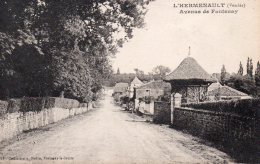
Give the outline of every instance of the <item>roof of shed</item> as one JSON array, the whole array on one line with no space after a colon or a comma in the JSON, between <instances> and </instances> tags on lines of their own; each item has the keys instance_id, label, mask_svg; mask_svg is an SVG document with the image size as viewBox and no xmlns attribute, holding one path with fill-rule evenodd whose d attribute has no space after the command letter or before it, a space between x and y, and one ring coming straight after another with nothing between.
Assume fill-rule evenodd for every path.
<instances>
[{"instance_id":1,"label":"roof of shed","mask_svg":"<svg viewBox=\"0 0 260 164\"><path fill-rule=\"evenodd\" d=\"M166 82L167 81L178 80L190 80L197 79L207 81L214 81L214 79L199 65L195 59L191 57L186 57L175 70L171 73L165 77Z\"/></svg>"}]
</instances>

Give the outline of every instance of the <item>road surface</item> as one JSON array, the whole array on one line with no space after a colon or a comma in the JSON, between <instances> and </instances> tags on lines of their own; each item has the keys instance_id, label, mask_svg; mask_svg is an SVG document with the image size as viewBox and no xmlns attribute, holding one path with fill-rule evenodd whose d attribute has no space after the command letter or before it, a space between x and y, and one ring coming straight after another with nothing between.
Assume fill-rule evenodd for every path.
<instances>
[{"instance_id":1,"label":"road surface","mask_svg":"<svg viewBox=\"0 0 260 164\"><path fill-rule=\"evenodd\" d=\"M219 163L230 162L230 158L224 153L208 146L199 143L194 137L172 129L165 125L163 126L157 125L147 122L142 118L127 112L114 104L111 96L106 96L105 100L103 100L102 107L96 108L92 111L48 126L41 129L23 134L15 141L0 147L0 158L19 160L29 160L31 159L46 162L46 160L51 161L60 161L92 163L202 163L215 162Z\"/></svg>"}]
</instances>

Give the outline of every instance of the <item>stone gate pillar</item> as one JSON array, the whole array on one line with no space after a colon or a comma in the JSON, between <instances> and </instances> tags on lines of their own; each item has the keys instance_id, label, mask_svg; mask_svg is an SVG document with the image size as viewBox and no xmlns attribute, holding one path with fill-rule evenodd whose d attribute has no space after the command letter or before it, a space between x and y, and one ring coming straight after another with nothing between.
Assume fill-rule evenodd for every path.
<instances>
[{"instance_id":1,"label":"stone gate pillar","mask_svg":"<svg viewBox=\"0 0 260 164\"><path fill-rule=\"evenodd\" d=\"M180 107L181 105L181 99L182 95L178 93L174 94L171 94L171 124L173 124L174 118L174 108L176 107Z\"/></svg>"}]
</instances>

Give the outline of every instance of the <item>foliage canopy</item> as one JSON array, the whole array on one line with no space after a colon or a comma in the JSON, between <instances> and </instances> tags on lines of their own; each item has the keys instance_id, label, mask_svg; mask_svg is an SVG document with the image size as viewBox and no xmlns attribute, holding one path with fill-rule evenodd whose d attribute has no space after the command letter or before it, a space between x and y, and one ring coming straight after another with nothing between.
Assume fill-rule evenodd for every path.
<instances>
[{"instance_id":1,"label":"foliage canopy","mask_svg":"<svg viewBox=\"0 0 260 164\"><path fill-rule=\"evenodd\" d=\"M0 88L1 98L28 96L58 96L62 90L65 92L65 97L71 98L75 98L81 101L88 101L92 94L95 94L102 88L101 83L102 79L107 78L112 71L109 58L115 55L118 47L121 47L125 42L133 37L133 28L141 28L144 24L144 17L149 0L54 0L22 0L1 0L0 5L0 74L1 78L0 83Z\"/></svg>"}]
</instances>

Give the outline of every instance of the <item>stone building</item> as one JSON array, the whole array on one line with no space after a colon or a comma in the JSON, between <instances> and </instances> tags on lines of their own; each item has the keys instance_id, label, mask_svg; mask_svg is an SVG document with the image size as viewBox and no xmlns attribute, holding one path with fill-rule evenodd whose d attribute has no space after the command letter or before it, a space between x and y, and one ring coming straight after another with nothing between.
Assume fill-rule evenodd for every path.
<instances>
[{"instance_id":1,"label":"stone building","mask_svg":"<svg viewBox=\"0 0 260 164\"><path fill-rule=\"evenodd\" d=\"M215 88L211 90L209 90L208 95L210 101L229 100L233 100L246 99L251 99L252 97L246 94L228 86L221 86L221 85L217 88Z\"/></svg>"},{"instance_id":2,"label":"stone building","mask_svg":"<svg viewBox=\"0 0 260 164\"><path fill-rule=\"evenodd\" d=\"M162 96L167 92L171 92L171 87L170 83L165 82L161 80L155 80L157 81L152 81L141 86L137 88L136 89L136 99L148 97L152 97L152 98L156 99L160 96Z\"/></svg>"},{"instance_id":3,"label":"stone building","mask_svg":"<svg viewBox=\"0 0 260 164\"><path fill-rule=\"evenodd\" d=\"M145 84L135 89L135 109L138 109L138 111L144 114L148 114L153 115L154 113L154 101L157 100L160 96L164 96L167 92L168 93L170 94L171 90L171 87L170 83L165 82L161 80L156 80L158 81L152 81Z\"/></svg>"},{"instance_id":4,"label":"stone building","mask_svg":"<svg viewBox=\"0 0 260 164\"><path fill-rule=\"evenodd\" d=\"M129 86L128 83L116 83L115 87L114 85L113 97L114 97L116 101L119 101L120 97L125 96L129 95L128 94L128 90Z\"/></svg>"},{"instance_id":5,"label":"stone building","mask_svg":"<svg viewBox=\"0 0 260 164\"><path fill-rule=\"evenodd\" d=\"M129 94L129 98L133 98L134 94L135 87L136 88L142 86L144 83L136 77L135 77L131 83L130 82Z\"/></svg>"},{"instance_id":6,"label":"stone building","mask_svg":"<svg viewBox=\"0 0 260 164\"><path fill-rule=\"evenodd\" d=\"M186 57L180 64L173 72L166 76L164 80L167 82L171 83L172 89L171 93L180 93L182 96L182 103L198 102L205 101L207 98L208 86L215 81L197 62L194 58L190 57Z\"/></svg>"}]
</instances>

